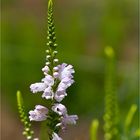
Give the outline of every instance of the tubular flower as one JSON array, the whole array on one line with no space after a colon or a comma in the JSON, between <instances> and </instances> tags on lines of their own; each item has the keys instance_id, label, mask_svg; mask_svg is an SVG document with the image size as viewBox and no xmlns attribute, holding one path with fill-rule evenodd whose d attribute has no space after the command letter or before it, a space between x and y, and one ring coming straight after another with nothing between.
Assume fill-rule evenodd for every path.
<instances>
[{"instance_id":1,"label":"tubular flower","mask_svg":"<svg viewBox=\"0 0 140 140\"><path fill-rule=\"evenodd\" d=\"M52 106L52 110L61 116L62 115L63 115L67 114L67 110L65 106L61 104L54 104L54 106Z\"/></svg>"},{"instance_id":2,"label":"tubular flower","mask_svg":"<svg viewBox=\"0 0 140 140\"><path fill-rule=\"evenodd\" d=\"M41 70L44 72L45 76L42 80L42 82L33 84L31 84L30 88L33 93L42 92L43 92L42 97L48 99L52 99L57 100L55 101L60 102L65 98L63 97L67 96L66 89L71 86L74 82L73 77L74 70L72 65L68 65L65 63L62 64L57 66L53 68L54 70L53 76L49 75L50 70L48 66L46 66ZM55 91L54 92L53 87L54 85L56 80L58 80L58 86L57 86ZM56 72L57 71L59 72Z\"/></svg>"},{"instance_id":3,"label":"tubular flower","mask_svg":"<svg viewBox=\"0 0 140 140\"><path fill-rule=\"evenodd\" d=\"M46 114L48 113L48 109L45 107L41 105L36 105L35 108L36 109L32 111L32 110L29 112L30 116L29 117L30 121L42 121L46 120L47 116Z\"/></svg>"},{"instance_id":4,"label":"tubular flower","mask_svg":"<svg viewBox=\"0 0 140 140\"><path fill-rule=\"evenodd\" d=\"M62 138L58 136L58 134L57 133L53 133L52 137L54 138L51 140L62 140Z\"/></svg>"}]
</instances>

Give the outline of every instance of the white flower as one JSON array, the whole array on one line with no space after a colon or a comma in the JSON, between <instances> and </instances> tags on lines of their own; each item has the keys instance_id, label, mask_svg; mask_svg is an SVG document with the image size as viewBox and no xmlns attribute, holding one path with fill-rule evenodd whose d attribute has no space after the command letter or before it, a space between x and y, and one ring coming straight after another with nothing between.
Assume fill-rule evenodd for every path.
<instances>
[{"instance_id":1,"label":"white flower","mask_svg":"<svg viewBox=\"0 0 140 140\"><path fill-rule=\"evenodd\" d=\"M64 115L67 114L67 110L65 106L61 104L57 103L56 105L55 103L53 107L52 105L52 110L58 114L60 115Z\"/></svg>"},{"instance_id":2,"label":"white flower","mask_svg":"<svg viewBox=\"0 0 140 140\"><path fill-rule=\"evenodd\" d=\"M74 80L69 78L65 78L62 80L61 81L59 84L57 89L60 90L65 90L74 83Z\"/></svg>"},{"instance_id":3,"label":"white flower","mask_svg":"<svg viewBox=\"0 0 140 140\"><path fill-rule=\"evenodd\" d=\"M53 69L54 71L58 71L60 69L58 67L54 67Z\"/></svg>"},{"instance_id":4,"label":"white flower","mask_svg":"<svg viewBox=\"0 0 140 140\"><path fill-rule=\"evenodd\" d=\"M29 111L30 116L29 117L30 121L41 121L46 120L47 116L45 115L48 113L48 109L45 107L41 105L36 105L34 110L32 111L33 110Z\"/></svg>"},{"instance_id":5,"label":"white flower","mask_svg":"<svg viewBox=\"0 0 140 140\"><path fill-rule=\"evenodd\" d=\"M61 102L65 96L67 96L66 90L67 86L67 85L62 82L60 82L55 93L54 97L56 101Z\"/></svg>"},{"instance_id":6,"label":"white flower","mask_svg":"<svg viewBox=\"0 0 140 140\"><path fill-rule=\"evenodd\" d=\"M67 89L67 85L62 82L60 82L57 88L57 92L58 91L66 90Z\"/></svg>"},{"instance_id":7,"label":"white flower","mask_svg":"<svg viewBox=\"0 0 140 140\"><path fill-rule=\"evenodd\" d=\"M67 92L66 94L65 90L61 89L63 90L58 89L60 90L57 90L54 97L57 102L61 102L66 95L67 97Z\"/></svg>"},{"instance_id":8,"label":"white flower","mask_svg":"<svg viewBox=\"0 0 140 140\"><path fill-rule=\"evenodd\" d=\"M59 73L58 72L54 72L53 75L56 79L57 78L59 77Z\"/></svg>"},{"instance_id":9,"label":"white flower","mask_svg":"<svg viewBox=\"0 0 140 140\"><path fill-rule=\"evenodd\" d=\"M65 88L67 88L71 86L74 82L74 80L68 77L65 77L65 78L61 80L60 85L63 83L64 85L65 83Z\"/></svg>"},{"instance_id":10,"label":"white flower","mask_svg":"<svg viewBox=\"0 0 140 140\"><path fill-rule=\"evenodd\" d=\"M47 99L53 99L54 95L53 90L52 92L52 87L50 87L54 85L54 78L50 75L46 75L45 78L42 79L42 83L36 83L31 85L30 88L33 93L39 92L43 91L44 93L42 95L43 99L45 97ZM46 65L45 67L47 67Z\"/></svg>"},{"instance_id":11,"label":"white flower","mask_svg":"<svg viewBox=\"0 0 140 140\"><path fill-rule=\"evenodd\" d=\"M57 126L61 126L62 130L65 130L67 125L70 124L71 125L75 125L77 120L78 120L78 116L76 115L67 115L67 114L61 117L61 122L57 124Z\"/></svg>"},{"instance_id":12,"label":"white flower","mask_svg":"<svg viewBox=\"0 0 140 140\"><path fill-rule=\"evenodd\" d=\"M50 70L48 66L44 66L46 67L42 68L42 72L43 71L45 75L48 75L48 71Z\"/></svg>"},{"instance_id":13,"label":"white flower","mask_svg":"<svg viewBox=\"0 0 140 140\"><path fill-rule=\"evenodd\" d=\"M35 93L40 92L45 90L46 86L46 84L44 83L34 83L36 84L31 84L30 88L33 93Z\"/></svg>"},{"instance_id":14,"label":"white flower","mask_svg":"<svg viewBox=\"0 0 140 140\"><path fill-rule=\"evenodd\" d=\"M59 135L54 132L52 135L53 139L52 137L52 140L62 140L62 138L58 136Z\"/></svg>"},{"instance_id":15,"label":"white flower","mask_svg":"<svg viewBox=\"0 0 140 140\"><path fill-rule=\"evenodd\" d=\"M72 74L75 72L72 65L68 65L65 63L62 64L57 66L59 68L58 72L59 74L59 79L61 80L67 77L72 78L73 78Z\"/></svg>"},{"instance_id":16,"label":"white flower","mask_svg":"<svg viewBox=\"0 0 140 140\"><path fill-rule=\"evenodd\" d=\"M49 86L49 87L45 89L43 94L42 95L43 98L49 99L53 99L54 95L53 90L52 92L52 87Z\"/></svg>"},{"instance_id":17,"label":"white flower","mask_svg":"<svg viewBox=\"0 0 140 140\"><path fill-rule=\"evenodd\" d=\"M52 86L54 83L54 78L50 75L46 75L48 76L44 76L46 77L41 80L48 86Z\"/></svg>"},{"instance_id":18,"label":"white flower","mask_svg":"<svg viewBox=\"0 0 140 140\"><path fill-rule=\"evenodd\" d=\"M33 84L31 84L30 88L33 93L35 93L43 91L48 87L53 85L54 83L54 78L52 76L48 75L46 76L44 76L46 77L42 79L42 82Z\"/></svg>"},{"instance_id":19,"label":"white flower","mask_svg":"<svg viewBox=\"0 0 140 140\"><path fill-rule=\"evenodd\" d=\"M32 140L39 140L39 138L35 138Z\"/></svg>"},{"instance_id":20,"label":"white flower","mask_svg":"<svg viewBox=\"0 0 140 140\"><path fill-rule=\"evenodd\" d=\"M64 124L68 124L75 125L76 124L76 120L78 120L78 116L76 115L65 115L62 120L63 125Z\"/></svg>"}]
</instances>

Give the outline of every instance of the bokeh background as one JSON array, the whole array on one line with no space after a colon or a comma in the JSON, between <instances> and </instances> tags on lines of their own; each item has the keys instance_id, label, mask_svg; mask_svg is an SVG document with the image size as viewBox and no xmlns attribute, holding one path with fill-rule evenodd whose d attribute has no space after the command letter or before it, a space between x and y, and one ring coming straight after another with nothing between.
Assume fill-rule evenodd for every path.
<instances>
[{"instance_id":1,"label":"bokeh background","mask_svg":"<svg viewBox=\"0 0 140 140\"><path fill-rule=\"evenodd\" d=\"M117 92L121 117L123 121L132 103L138 104L138 0L68 0L55 0L54 12L57 36L58 50L59 52L58 57L61 63L62 62L73 64L76 72L75 75L75 83L68 91L68 95L64 102L67 106L70 114L79 114L79 120L77 126L71 126L63 136L65 140L89 140L89 130L92 119L99 118L102 126L103 121L102 116L104 112L104 76L105 72L104 47L109 45L114 47L117 57ZM12 139L17 140L25 140L21 133L22 131L22 126L19 120L16 104L16 91L20 89L23 94L27 110L33 109L34 105L44 103L39 94L34 95L31 93L29 88L30 84L40 81L43 76L41 69L45 63L45 54L47 38L47 0L2 0L1 13L2 11L1 31L2 35L1 39L2 45L1 53L2 67L1 83L2 111L2 140ZM38 129L39 125L35 122L34 127ZM102 130L100 130L100 137L102 137Z\"/></svg>"}]
</instances>

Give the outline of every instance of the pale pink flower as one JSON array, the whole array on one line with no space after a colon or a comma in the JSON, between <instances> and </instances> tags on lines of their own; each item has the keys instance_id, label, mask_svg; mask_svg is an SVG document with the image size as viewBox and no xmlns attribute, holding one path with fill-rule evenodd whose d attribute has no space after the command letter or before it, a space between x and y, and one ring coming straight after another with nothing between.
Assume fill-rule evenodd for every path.
<instances>
[{"instance_id":1,"label":"pale pink flower","mask_svg":"<svg viewBox=\"0 0 140 140\"><path fill-rule=\"evenodd\" d=\"M52 108L53 111L60 115L64 115L67 114L67 110L65 106L59 103L57 103L53 105Z\"/></svg>"},{"instance_id":2,"label":"pale pink flower","mask_svg":"<svg viewBox=\"0 0 140 140\"><path fill-rule=\"evenodd\" d=\"M45 107L41 105L36 105L34 110L29 111L30 116L29 117L30 121L41 121L46 120L47 116L46 114L48 113L48 109Z\"/></svg>"},{"instance_id":3,"label":"pale pink flower","mask_svg":"<svg viewBox=\"0 0 140 140\"><path fill-rule=\"evenodd\" d=\"M52 140L62 140L62 138L58 136L58 134L54 132L52 135L53 139L52 137Z\"/></svg>"}]
</instances>

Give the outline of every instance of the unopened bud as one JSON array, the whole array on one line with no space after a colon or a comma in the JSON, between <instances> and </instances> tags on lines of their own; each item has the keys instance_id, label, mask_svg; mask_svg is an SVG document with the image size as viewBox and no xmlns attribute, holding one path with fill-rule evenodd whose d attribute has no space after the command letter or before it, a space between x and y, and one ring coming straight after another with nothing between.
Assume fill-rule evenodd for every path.
<instances>
[{"instance_id":1,"label":"unopened bud","mask_svg":"<svg viewBox=\"0 0 140 140\"><path fill-rule=\"evenodd\" d=\"M59 45L55 44L53 45L56 47Z\"/></svg>"},{"instance_id":2,"label":"unopened bud","mask_svg":"<svg viewBox=\"0 0 140 140\"><path fill-rule=\"evenodd\" d=\"M58 70L58 67L54 67L53 70L56 71Z\"/></svg>"},{"instance_id":3,"label":"unopened bud","mask_svg":"<svg viewBox=\"0 0 140 140\"><path fill-rule=\"evenodd\" d=\"M58 61L58 59L54 59L54 62L57 63Z\"/></svg>"},{"instance_id":4,"label":"unopened bud","mask_svg":"<svg viewBox=\"0 0 140 140\"><path fill-rule=\"evenodd\" d=\"M48 50L46 50L46 53L50 53L50 51Z\"/></svg>"},{"instance_id":5,"label":"unopened bud","mask_svg":"<svg viewBox=\"0 0 140 140\"><path fill-rule=\"evenodd\" d=\"M49 55L47 55L46 58L48 59L52 56Z\"/></svg>"},{"instance_id":6,"label":"unopened bud","mask_svg":"<svg viewBox=\"0 0 140 140\"><path fill-rule=\"evenodd\" d=\"M47 46L49 46L49 43L47 43Z\"/></svg>"},{"instance_id":7,"label":"unopened bud","mask_svg":"<svg viewBox=\"0 0 140 140\"><path fill-rule=\"evenodd\" d=\"M27 138L28 140L32 139L32 136L27 136Z\"/></svg>"},{"instance_id":8,"label":"unopened bud","mask_svg":"<svg viewBox=\"0 0 140 140\"><path fill-rule=\"evenodd\" d=\"M31 129L27 128L26 127L25 131L29 131Z\"/></svg>"},{"instance_id":9,"label":"unopened bud","mask_svg":"<svg viewBox=\"0 0 140 140\"><path fill-rule=\"evenodd\" d=\"M23 135L27 135L27 132L25 131L22 132Z\"/></svg>"},{"instance_id":10,"label":"unopened bud","mask_svg":"<svg viewBox=\"0 0 140 140\"><path fill-rule=\"evenodd\" d=\"M57 51L55 51L52 53L56 54L59 52Z\"/></svg>"},{"instance_id":11,"label":"unopened bud","mask_svg":"<svg viewBox=\"0 0 140 140\"><path fill-rule=\"evenodd\" d=\"M44 66L46 67L42 68L42 71L47 73L49 71L49 67L48 66Z\"/></svg>"},{"instance_id":12,"label":"unopened bud","mask_svg":"<svg viewBox=\"0 0 140 140\"><path fill-rule=\"evenodd\" d=\"M46 62L47 67L49 64L50 66L50 62Z\"/></svg>"},{"instance_id":13,"label":"unopened bud","mask_svg":"<svg viewBox=\"0 0 140 140\"><path fill-rule=\"evenodd\" d=\"M54 72L53 75L56 79L57 78L59 77L59 73L58 72Z\"/></svg>"}]
</instances>

